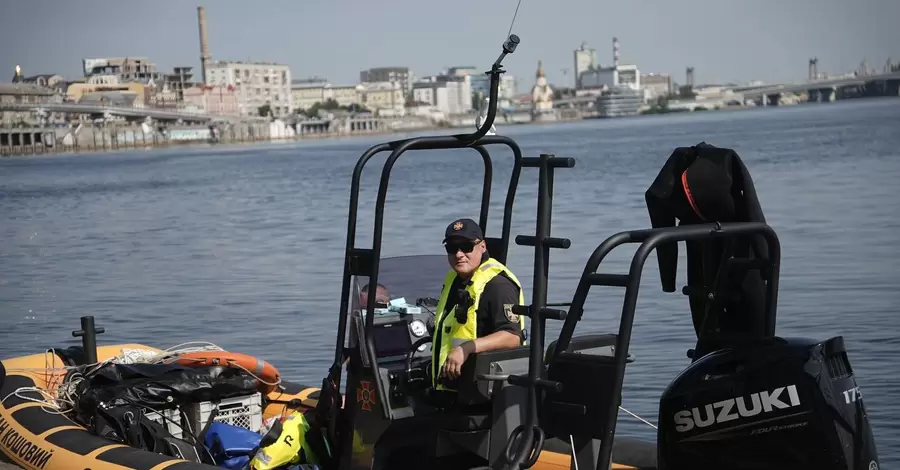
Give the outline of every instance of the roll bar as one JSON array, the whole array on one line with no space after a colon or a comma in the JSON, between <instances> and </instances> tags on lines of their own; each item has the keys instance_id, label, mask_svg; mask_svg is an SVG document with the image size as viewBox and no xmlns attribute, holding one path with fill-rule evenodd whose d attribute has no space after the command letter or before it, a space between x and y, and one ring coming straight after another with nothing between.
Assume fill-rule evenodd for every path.
<instances>
[{"instance_id":1,"label":"roll bar","mask_svg":"<svg viewBox=\"0 0 900 470\"><path fill-rule=\"evenodd\" d=\"M595 249L585 266L559 336L557 346L551 353L546 363L551 364L569 347L576 325L584 313L584 305L591 286L625 287L625 293L615 350L612 390L612 397L619 397L621 393L643 267L651 252L663 244L685 241L721 239L732 239L737 237L762 236L768 245L768 258L754 260L731 258L726 261L726 270L737 265L763 270L768 281L766 288L765 335L772 337L775 331L781 253L780 242L773 228L764 223L750 222L714 223L619 232L609 237ZM628 243L641 243L633 256L628 275L619 274L597 273L598 266L614 248ZM609 402L601 440L600 454L595 469L605 468L610 461L616 425L618 401L614 399Z\"/></svg>"},{"instance_id":2,"label":"roll bar","mask_svg":"<svg viewBox=\"0 0 900 470\"><path fill-rule=\"evenodd\" d=\"M512 208L521 168L522 156L520 148L511 138L502 136L486 136L496 116L500 75L505 73L501 64L505 56L514 52L519 43L519 37L511 34L502 46L502 52L486 74L490 75L490 102L486 119L474 133L464 134L416 137L378 144L368 149L362 154L354 168L352 177L342 290L334 361L329 371L329 376L336 389L340 390L341 370L347 351L343 348L347 327L351 277L355 275L369 276L369 290L366 311L374 312L381 252L384 209L391 169L400 156L410 150L454 149L472 147L481 155L485 166L485 172L479 223L483 231L487 231L489 201L492 178L492 160L484 145L501 144L508 146L513 151L514 165L505 202L501 238L491 240L500 242L496 255L501 261L505 261L511 224ZM376 154L391 150L382 170L375 209L374 232L372 248L357 248L355 238L361 173L367 162ZM388 400L385 391L386 386L380 377L372 332L374 321L374 315L367 315L365 323L365 345L361 344L361 353L368 356L370 367L377 382L378 403L385 418L389 418ZM333 435L338 412L335 408L329 422L329 433Z\"/></svg>"},{"instance_id":3,"label":"roll bar","mask_svg":"<svg viewBox=\"0 0 900 470\"><path fill-rule=\"evenodd\" d=\"M534 262L532 300L531 305L513 305L513 313L530 317L531 323L529 366L527 375L511 375L507 380L510 385L528 388L528 397L524 423L514 429L509 438L505 451L506 469L513 470L533 467L542 451L545 435L538 422L538 405L542 392L547 389L560 390L561 383L545 379L544 354L545 327L547 319L564 320L568 317L566 311L547 307L547 289L549 273L549 248L568 249L572 243L566 238L552 237L550 233L552 210L554 170L558 168L573 168L576 162L574 158L558 158L553 155L543 154L538 158L525 158L522 166L539 168L537 215L535 236L519 235L515 240L517 245L534 247ZM515 453L511 450L518 441Z\"/></svg>"}]
</instances>

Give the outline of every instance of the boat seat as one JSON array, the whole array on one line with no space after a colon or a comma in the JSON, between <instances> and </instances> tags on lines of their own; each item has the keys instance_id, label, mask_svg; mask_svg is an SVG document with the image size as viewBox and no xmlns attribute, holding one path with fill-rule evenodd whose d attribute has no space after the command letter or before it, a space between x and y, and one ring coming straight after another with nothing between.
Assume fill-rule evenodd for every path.
<instances>
[{"instance_id":1,"label":"boat seat","mask_svg":"<svg viewBox=\"0 0 900 470\"><path fill-rule=\"evenodd\" d=\"M523 346L516 349L475 354L463 365L460 379L457 386L458 394L456 404L445 412L449 415L442 422L438 433L437 452L438 456L452 455L464 451L480 456L490 462L498 461L510 434L524 419L528 389L510 385L504 380L510 375L527 373L530 348Z\"/></svg>"},{"instance_id":2,"label":"boat seat","mask_svg":"<svg viewBox=\"0 0 900 470\"><path fill-rule=\"evenodd\" d=\"M591 334L572 337L565 351L560 351L556 357L547 361L547 379L562 383L562 390L547 390L543 397L539 420L539 424L544 431L547 437L562 437L573 435L585 438L600 439L605 435L605 419L609 412L610 403L620 398L613 396L612 386L615 373L615 346L618 336L614 334ZM548 360L557 347L558 340L548 345ZM633 362L633 357L628 355L625 362Z\"/></svg>"},{"instance_id":3,"label":"boat seat","mask_svg":"<svg viewBox=\"0 0 900 470\"><path fill-rule=\"evenodd\" d=\"M481 414L474 414L474 412L464 409L459 410L455 409L448 410L448 415L446 419L442 420L441 428L449 431L464 432L481 430L485 430L491 428L491 414L489 409L485 414L483 408Z\"/></svg>"},{"instance_id":4,"label":"boat seat","mask_svg":"<svg viewBox=\"0 0 900 470\"><path fill-rule=\"evenodd\" d=\"M582 354L596 354L613 356L617 339L617 334L586 334L572 337L565 352L574 352ZM548 344L545 357L545 363L549 363L558 343L558 339Z\"/></svg>"}]
</instances>

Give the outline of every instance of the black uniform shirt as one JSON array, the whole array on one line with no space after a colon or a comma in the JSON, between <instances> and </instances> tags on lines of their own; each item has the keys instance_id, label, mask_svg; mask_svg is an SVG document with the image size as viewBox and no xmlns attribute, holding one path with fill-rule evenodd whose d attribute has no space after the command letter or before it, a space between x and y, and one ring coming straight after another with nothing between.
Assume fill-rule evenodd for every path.
<instances>
[{"instance_id":1,"label":"black uniform shirt","mask_svg":"<svg viewBox=\"0 0 900 470\"><path fill-rule=\"evenodd\" d=\"M483 337L498 331L508 331L520 336L520 342L523 335L518 316L511 311L512 306L518 304L519 296L519 287L501 272L486 284L479 300L479 304L476 311L477 320L476 337ZM449 312L458 302L461 295L468 297L461 278L457 277L452 284L445 309Z\"/></svg>"}]
</instances>

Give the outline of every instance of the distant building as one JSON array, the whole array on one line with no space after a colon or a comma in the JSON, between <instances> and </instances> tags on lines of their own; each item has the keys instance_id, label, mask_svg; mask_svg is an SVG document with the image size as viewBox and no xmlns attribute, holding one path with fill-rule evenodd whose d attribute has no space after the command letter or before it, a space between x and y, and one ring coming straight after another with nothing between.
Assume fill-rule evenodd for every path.
<instances>
[{"instance_id":1,"label":"distant building","mask_svg":"<svg viewBox=\"0 0 900 470\"><path fill-rule=\"evenodd\" d=\"M377 67L361 71L359 80L361 84L391 82L398 82L406 96L412 91L412 84L415 80L414 74L410 72L409 67Z\"/></svg>"},{"instance_id":2,"label":"distant building","mask_svg":"<svg viewBox=\"0 0 900 470\"><path fill-rule=\"evenodd\" d=\"M462 75L441 75L427 78L413 84L413 100L419 103L425 103L435 110L448 115L469 113L472 109L472 88L469 81L470 77Z\"/></svg>"},{"instance_id":3,"label":"distant building","mask_svg":"<svg viewBox=\"0 0 900 470\"><path fill-rule=\"evenodd\" d=\"M123 107L133 107L140 104L138 101L139 95L135 93L126 91L97 91L83 94L80 98L77 103L80 104L100 106ZM140 101L143 102L142 96Z\"/></svg>"},{"instance_id":4,"label":"distant building","mask_svg":"<svg viewBox=\"0 0 900 470\"><path fill-rule=\"evenodd\" d=\"M325 100L332 99L337 102L339 106L362 105L362 96L365 89L362 85L354 85L350 84L346 85L336 85L328 84L325 89Z\"/></svg>"},{"instance_id":5,"label":"distant building","mask_svg":"<svg viewBox=\"0 0 900 470\"><path fill-rule=\"evenodd\" d=\"M238 105L241 115L258 115L258 109L265 104L269 104L273 117L283 117L293 113L293 107L291 93L291 86L292 80L290 66L272 63L225 61L218 61L209 64L207 71L207 85L224 87L231 86L237 90Z\"/></svg>"},{"instance_id":6,"label":"distant building","mask_svg":"<svg viewBox=\"0 0 900 470\"><path fill-rule=\"evenodd\" d=\"M341 106L361 105L363 100L364 85L333 85L322 79L317 78L309 80L294 81L291 86L291 95L293 106L295 110L307 110L317 103L323 103L329 100L333 100Z\"/></svg>"},{"instance_id":7,"label":"distant building","mask_svg":"<svg viewBox=\"0 0 900 470\"><path fill-rule=\"evenodd\" d=\"M31 84L36 86L50 89L55 92L64 94L67 87L67 82L63 76L56 74L40 74L42 75L29 76L25 77L21 76L14 80L14 83Z\"/></svg>"},{"instance_id":8,"label":"distant building","mask_svg":"<svg viewBox=\"0 0 900 470\"><path fill-rule=\"evenodd\" d=\"M201 85L188 88L183 91L183 100L185 104L195 106L209 114L227 116L235 116L239 114L239 110L236 89L232 86L217 86Z\"/></svg>"},{"instance_id":9,"label":"distant building","mask_svg":"<svg viewBox=\"0 0 900 470\"><path fill-rule=\"evenodd\" d=\"M373 82L362 84L362 101L363 106L380 115L391 115L402 114L405 109L406 99L406 93L401 83L396 81L390 81L386 82Z\"/></svg>"},{"instance_id":10,"label":"distant building","mask_svg":"<svg viewBox=\"0 0 900 470\"><path fill-rule=\"evenodd\" d=\"M50 88L44 87L29 83L0 83L0 103L23 104L36 104L62 101L60 95ZM11 127L21 122L37 121L37 118L34 111L0 111L0 126Z\"/></svg>"},{"instance_id":11,"label":"distant building","mask_svg":"<svg viewBox=\"0 0 900 470\"><path fill-rule=\"evenodd\" d=\"M184 101L184 96L183 94L185 90L196 84L192 82L193 76L193 67L181 66L179 67L174 67L172 73L167 73L162 75L162 81L171 91L175 93L176 100L180 101Z\"/></svg>"},{"instance_id":12,"label":"distant building","mask_svg":"<svg viewBox=\"0 0 900 470\"><path fill-rule=\"evenodd\" d=\"M583 42L580 47L580 48L573 51L574 62L575 89L579 90L583 88L582 81L582 74L598 67L597 54L596 49L588 48L587 44Z\"/></svg>"},{"instance_id":13,"label":"distant building","mask_svg":"<svg viewBox=\"0 0 900 470\"><path fill-rule=\"evenodd\" d=\"M159 80L161 76L157 69L156 64L152 62L146 57L126 57L124 58L87 58L82 60L83 64L84 77L87 78L97 75L113 75L118 77L119 82L136 82L147 83L153 80Z\"/></svg>"},{"instance_id":14,"label":"distant building","mask_svg":"<svg viewBox=\"0 0 900 470\"><path fill-rule=\"evenodd\" d=\"M595 68L584 73L580 76L582 88L596 88L624 86L636 90L641 89L640 71L636 65L617 65L619 66Z\"/></svg>"},{"instance_id":15,"label":"distant building","mask_svg":"<svg viewBox=\"0 0 900 470\"><path fill-rule=\"evenodd\" d=\"M110 106L142 106L147 103L152 93L152 86L146 86L142 83L136 82L119 83L117 80L112 83L73 83L69 84L66 94L68 100L76 103L89 102L92 104L98 104L97 100L104 96L107 98ZM100 94L92 97L91 95L99 92ZM87 96L87 101L81 100Z\"/></svg>"},{"instance_id":16,"label":"distant building","mask_svg":"<svg viewBox=\"0 0 900 470\"><path fill-rule=\"evenodd\" d=\"M478 68L470 66L457 67L449 67L445 75L454 76L463 76L467 78L472 94L479 95L488 98L490 93L490 76L486 74ZM508 103L517 93L517 86L515 77L507 73L500 75L500 81L498 89L498 98L502 101Z\"/></svg>"},{"instance_id":17,"label":"distant building","mask_svg":"<svg viewBox=\"0 0 900 470\"><path fill-rule=\"evenodd\" d=\"M646 101L650 101L655 100L660 97L665 97L674 92L672 77L667 74L658 74L653 73L649 74L641 74L641 85L644 91L644 97Z\"/></svg>"},{"instance_id":18,"label":"distant building","mask_svg":"<svg viewBox=\"0 0 900 470\"><path fill-rule=\"evenodd\" d=\"M499 86L498 95L501 100L512 100L518 93L517 79L513 75L503 74L501 78Z\"/></svg>"},{"instance_id":19,"label":"distant building","mask_svg":"<svg viewBox=\"0 0 900 470\"><path fill-rule=\"evenodd\" d=\"M121 83L118 75L110 74L97 74L86 78L83 83L94 85L118 85Z\"/></svg>"}]
</instances>

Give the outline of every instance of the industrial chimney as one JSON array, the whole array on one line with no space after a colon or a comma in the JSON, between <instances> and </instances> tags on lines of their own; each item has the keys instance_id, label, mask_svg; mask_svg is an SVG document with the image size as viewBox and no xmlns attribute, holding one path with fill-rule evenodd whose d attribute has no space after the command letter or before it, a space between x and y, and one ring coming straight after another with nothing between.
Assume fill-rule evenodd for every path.
<instances>
[{"instance_id":1,"label":"industrial chimney","mask_svg":"<svg viewBox=\"0 0 900 470\"><path fill-rule=\"evenodd\" d=\"M200 6L197 8L200 44L202 80L205 86L207 82L207 68L211 58L209 53L207 33L206 24L205 11L204 7Z\"/></svg>"},{"instance_id":2,"label":"industrial chimney","mask_svg":"<svg viewBox=\"0 0 900 470\"><path fill-rule=\"evenodd\" d=\"M619 48L619 42L617 38L613 36L613 66L617 68L619 64L619 55L620 57Z\"/></svg>"}]
</instances>

